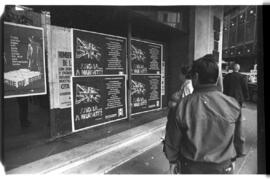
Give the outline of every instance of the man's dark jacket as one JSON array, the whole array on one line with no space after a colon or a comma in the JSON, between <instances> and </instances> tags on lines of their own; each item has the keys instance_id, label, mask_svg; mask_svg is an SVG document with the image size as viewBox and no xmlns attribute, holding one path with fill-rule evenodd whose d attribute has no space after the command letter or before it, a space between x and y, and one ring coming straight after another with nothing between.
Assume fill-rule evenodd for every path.
<instances>
[{"instance_id":1,"label":"man's dark jacket","mask_svg":"<svg viewBox=\"0 0 270 179\"><path fill-rule=\"evenodd\" d=\"M247 76L241 74L238 72L233 72L226 75L223 80L224 94L235 98L240 104L244 102L244 100L248 98L249 97L248 92Z\"/></svg>"},{"instance_id":2,"label":"man's dark jacket","mask_svg":"<svg viewBox=\"0 0 270 179\"><path fill-rule=\"evenodd\" d=\"M245 140L243 136L242 126L241 109L239 103L233 98L226 95L219 91L215 85L205 85L195 89L193 94L187 96L181 100L177 108L176 119L171 119L167 121L164 149L165 154L170 163L174 163L180 159L184 158L194 162L202 162L219 164L228 161L236 159L238 157L245 155L244 146L244 142Z\"/></svg>"}]
</instances>

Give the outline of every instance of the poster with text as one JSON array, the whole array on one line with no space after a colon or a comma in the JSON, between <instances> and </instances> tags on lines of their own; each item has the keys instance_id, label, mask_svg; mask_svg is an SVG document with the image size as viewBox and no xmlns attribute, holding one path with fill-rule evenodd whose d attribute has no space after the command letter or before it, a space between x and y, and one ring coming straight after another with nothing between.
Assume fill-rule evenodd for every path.
<instances>
[{"instance_id":1,"label":"poster with text","mask_svg":"<svg viewBox=\"0 0 270 179\"><path fill-rule=\"evenodd\" d=\"M131 42L131 73L134 74L160 74L161 72L161 65L163 45L152 43L144 41L132 39Z\"/></svg>"},{"instance_id":2,"label":"poster with text","mask_svg":"<svg viewBox=\"0 0 270 179\"><path fill-rule=\"evenodd\" d=\"M58 51L58 68L59 86L59 102L60 108L64 108L72 106L71 105L71 92L70 83L70 79L72 75L71 55L71 52Z\"/></svg>"},{"instance_id":3,"label":"poster with text","mask_svg":"<svg viewBox=\"0 0 270 179\"><path fill-rule=\"evenodd\" d=\"M4 63L4 97L7 98L38 95L46 94L46 73L45 68L44 45L44 38L43 29L38 27L17 24L5 22L4 25L4 53L3 57Z\"/></svg>"},{"instance_id":4,"label":"poster with text","mask_svg":"<svg viewBox=\"0 0 270 179\"><path fill-rule=\"evenodd\" d=\"M74 76L89 76L93 75L114 74L126 74L126 42L127 44L126 38L104 34L93 32L73 29L73 60Z\"/></svg>"},{"instance_id":5,"label":"poster with text","mask_svg":"<svg viewBox=\"0 0 270 179\"><path fill-rule=\"evenodd\" d=\"M161 109L161 91L160 93L161 87L161 76L159 75L132 75L131 94L131 104L132 114L134 114L146 112L154 110Z\"/></svg>"},{"instance_id":6,"label":"poster with text","mask_svg":"<svg viewBox=\"0 0 270 179\"><path fill-rule=\"evenodd\" d=\"M126 80L124 75L99 75L101 76L83 77L72 77L72 130L75 131L86 129L95 126L127 118L126 84Z\"/></svg>"},{"instance_id":7,"label":"poster with text","mask_svg":"<svg viewBox=\"0 0 270 179\"><path fill-rule=\"evenodd\" d=\"M71 34L71 29L69 28L61 27L57 26L47 25L46 30L48 34L47 43L48 41L48 80L50 92L50 106L52 110L58 108L62 109L71 107L71 83L72 69Z\"/></svg>"}]
</instances>

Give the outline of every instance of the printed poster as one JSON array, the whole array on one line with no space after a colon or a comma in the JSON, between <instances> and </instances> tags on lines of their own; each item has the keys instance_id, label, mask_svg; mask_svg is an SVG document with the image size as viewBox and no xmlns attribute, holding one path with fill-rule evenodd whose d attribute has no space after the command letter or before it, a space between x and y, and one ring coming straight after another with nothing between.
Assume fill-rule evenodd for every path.
<instances>
[{"instance_id":1,"label":"printed poster","mask_svg":"<svg viewBox=\"0 0 270 179\"><path fill-rule=\"evenodd\" d=\"M144 41L132 39L131 42L131 73L134 74L160 74L161 72L162 49L162 45Z\"/></svg>"},{"instance_id":2,"label":"printed poster","mask_svg":"<svg viewBox=\"0 0 270 179\"><path fill-rule=\"evenodd\" d=\"M93 32L73 29L72 33L73 37L73 60L74 76L87 76L96 75L117 74L126 74L126 45L127 41L126 38L110 35Z\"/></svg>"},{"instance_id":3,"label":"printed poster","mask_svg":"<svg viewBox=\"0 0 270 179\"><path fill-rule=\"evenodd\" d=\"M4 97L9 98L26 96L41 95L46 94L46 74L45 67L44 44L44 38L43 29L39 27L29 26L6 22L4 22L4 75Z\"/></svg>"},{"instance_id":4,"label":"printed poster","mask_svg":"<svg viewBox=\"0 0 270 179\"><path fill-rule=\"evenodd\" d=\"M127 110L126 103L127 105L126 86L126 80L124 75L99 75L101 76L83 77L72 77L72 128L73 132L95 126L127 118Z\"/></svg>"},{"instance_id":5,"label":"printed poster","mask_svg":"<svg viewBox=\"0 0 270 179\"><path fill-rule=\"evenodd\" d=\"M162 106L161 99L161 92L160 94L161 88L161 76L159 75L132 75L131 98L131 104L132 114L134 114L146 112L154 110L161 109L161 104Z\"/></svg>"}]
</instances>

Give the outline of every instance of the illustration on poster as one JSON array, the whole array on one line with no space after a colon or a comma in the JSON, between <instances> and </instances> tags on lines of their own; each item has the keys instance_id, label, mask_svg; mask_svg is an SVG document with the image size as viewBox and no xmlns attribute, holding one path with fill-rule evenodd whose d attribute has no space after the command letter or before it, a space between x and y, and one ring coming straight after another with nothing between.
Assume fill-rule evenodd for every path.
<instances>
[{"instance_id":1,"label":"illustration on poster","mask_svg":"<svg viewBox=\"0 0 270 179\"><path fill-rule=\"evenodd\" d=\"M131 60L135 60L135 59L139 61L140 62L144 62L145 58L146 58L143 51L142 50L137 48L133 45L130 47L132 48L131 59Z\"/></svg>"},{"instance_id":2,"label":"illustration on poster","mask_svg":"<svg viewBox=\"0 0 270 179\"><path fill-rule=\"evenodd\" d=\"M146 90L145 87L145 85L139 82L132 80L132 85L131 89L132 89L131 95L136 94L144 94Z\"/></svg>"},{"instance_id":3,"label":"illustration on poster","mask_svg":"<svg viewBox=\"0 0 270 179\"><path fill-rule=\"evenodd\" d=\"M42 64L43 63L39 60L42 59L42 49L41 44L35 41L35 36L30 36L32 37L28 37L28 42L29 40L27 47L26 57L28 65L27 64L28 69L26 68L22 68L18 70L15 70L4 73L4 80L5 84L18 88L27 86L32 83L36 81L41 79ZM5 55L4 54L4 60L7 65L7 61Z\"/></svg>"},{"instance_id":4,"label":"illustration on poster","mask_svg":"<svg viewBox=\"0 0 270 179\"><path fill-rule=\"evenodd\" d=\"M100 61L101 55L101 53L99 51L100 48L95 45L95 44L88 42L84 41L77 37L76 40L77 44L76 42L76 58L80 58L86 56L87 56L87 58L92 60L94 59L98 61Z\"/></svg>"},{"instance_id":5,"label":"illustration on poster","mask_svg":"<svg viewBox=\"0 0 270 179\"><path fill-rule=\"evenodd\" d=\"M100 90L97 89L92 87L88 87L83 85L76 84L76 93L75 104L80 104L82 102L87 103L95 101L97 103L99 103L101 96L98 91Z\"/></svg>"}]
</instances>

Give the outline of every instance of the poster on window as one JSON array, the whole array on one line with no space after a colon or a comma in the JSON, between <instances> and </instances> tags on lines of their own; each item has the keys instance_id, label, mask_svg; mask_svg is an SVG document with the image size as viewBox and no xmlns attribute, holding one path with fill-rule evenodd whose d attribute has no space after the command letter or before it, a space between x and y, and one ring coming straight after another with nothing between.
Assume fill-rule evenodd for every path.
<instances>
[{"instance_id":1,"label":"poster on window","mask_svg":"<svg viewBox=\"0 0 270 179\"><path fill-rule=\"evenodd\" d=\"M72 75L72 69L71 36L71 32L70 28L61 27L57 26L47 25L46 28L47 28L48 56L48 80L50 92L50 106L52 110L58 108L62 109L71 107L71 88L70 84L71 80L70 79Z\"/></svg>"},{"instance_id":2,"label":"poster on window","mask_svg":"<svg viewBox=\"0 0 270 179\"><path fill-rule=\"evenodd\" d=\"M159 75L132 75L131 80L131 108L132 114L136 114L150 111L155 110L161 109L161 104L162 106L161 99L161 76Z\"/></svg>"},{"instance_id":3,"label":"poster on window","mask_svg":"<svg viewBox=\"0 0 270 179\"><path fill-rule=\"evenodd\" d=\"M74 76L84 76L112 74L126 74L126 45L127 41L126 38L93 32L80 30L76 29L72 29L73 58L73 62Z\"/></svg>"},{"instance_id":4,"label":"poster on window","mask_svg":"<svg viewBox=\"0 0 270 179\"><path fill-rule=\"evenodd\" d=\"M71 52L59 51L58 52L58 66L59 84L59 104L60 108L64 108L72 106L71 105L71 100L70 93L71 95L70 89L71 91L70 84L70 80L72 73L71 56Z\"/></svg>"},{"instance_id":5,"label":"poster on window","mask_svg":"<svg viewBox=\"0 0 270 179\"><path fill-rule=\"evenodd\" d=\"M41 95L46 94L46 74L45 67L44 44L44 38L43 29L38 27L22 25L8 22L4 22L4 53L3 57L4 63L4 98L22 97L25 96Z\"/></svg>"},{"instance_id":6,"label":"poster on window","mask_svg":"<svg viewBox=\"0 0 270 179\"><path fill-rule=\"evenodd\" d=\"M134 74L159 74L161 73L161 69L162 53L163 47L162 45L144 41L132 39L131 42L131 73Z\"/></svg>"},{"instance_id":7,"label":"poster on window","mask_svg":"<svg viewBox=\"0 0 270 179\"><path fill-rule=\"evenodd\" d=\"M127 111L126 80L125 75L99 75L101 76L81 77L72 77L72 128L73 132L104 124L116 121L127 118Z\"/></svg>"}]
</instances>

